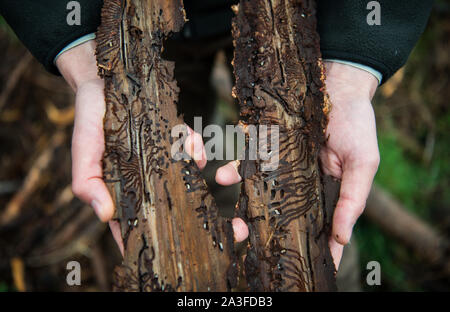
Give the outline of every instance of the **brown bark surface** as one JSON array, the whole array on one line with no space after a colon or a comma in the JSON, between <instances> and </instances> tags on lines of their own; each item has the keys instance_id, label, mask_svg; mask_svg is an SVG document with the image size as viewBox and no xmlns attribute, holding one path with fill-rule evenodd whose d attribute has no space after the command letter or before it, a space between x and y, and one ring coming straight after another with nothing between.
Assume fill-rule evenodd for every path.
<instances>
[{"instance_id":1,"label":"brown bark surface","mask_svg":"<svg viewBox=\"0 0 450 312\"><path fill-rule=\"evenodd\" d=\"M117 290L146 291L168 290L187 291L224 291L229 288L226 275L233 253L233 237L230 222L218 217L218 210L194 162L185 160L175 161L171 156L172 144L177 138L171 138L171 128L184 122L177 116L176 105L178 90L173 74L174 64L161 58L164 40L169 34L180 30L185 21L185 14L181 0L105 0L102 12L102 24L97 33L97 57L101 75L105 81L106 112L104 125L106 145L104 160L104 176L116 204L116 218L120 222L125 251L123 265L116 270L115 284Z\"/></svg>"},{"instance_id":2,"label":"brown bark surface","mask_svg":"<svg viewBox=\"0 0 450 312\"><path fill-rule=\"evenodd\" d=\"M272 157L278 157L279 165L274 171L264 171L263 166L274 160L250 160L248 152L240 165L240 173L244 179L237 214L249 223L250 234L249 245L245 265L245 272L250 289L256 291L328 291L336 289L334 275L335 269L328 246L330 220L337 195L338 186L334 184L334 190L325 190L323 186L334 183L328 176L322 180L318 160L319 149L324 142L329 104L324 85L324 69L320 58L319 37L316 31L315 2L310 0L247 0L234 7L236 16L233 22L233 32L235 48L234 62L236 81L236 86L233 92L241 107L241 122L245 130L250 125L279 125L279 150L272 150ZM261 132L259 139L266 143L266 150L271 152L270 137L278 134L267 130L267 140ZM252 144L247 138L247 152ZM330 196L326 201L325 192Z\"/></svg>"}]
</instances>

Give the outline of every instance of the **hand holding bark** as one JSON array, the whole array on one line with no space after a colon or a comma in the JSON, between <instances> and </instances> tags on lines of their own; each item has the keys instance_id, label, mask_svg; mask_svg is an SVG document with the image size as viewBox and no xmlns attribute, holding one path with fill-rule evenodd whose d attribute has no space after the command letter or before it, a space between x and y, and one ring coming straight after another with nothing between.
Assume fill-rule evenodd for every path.
<instances>
[{"instance_id":1,"label":"hand holding bark","mask_svg":"<svg viewBox=\"0 0 450 312\"><path fill-rule=\"evenodd\" d=\"M343 246L349 242L354 224L362 213L379 163L379 154L377 142L375 119L371 101L377 86L377 80L373 75L363 70L347 65L325 61L326 71L326 86L332 105L327 131L328 140L320 155L321 162L324 172L342 180L339 199L334 213L332 231L329 244L337 268L342 255Z\"/></svg>"},{"instance_id":2,"label":"hand holding bark","mask_svg":"<svg viewBox=\"0 0 450 312\"><path fill-rule=\"evenodd\" d=\"M371 104L371 100L377 87L377 79L369 73L351 66L330 62L325 62L326 70L326 86L332 105L327 131L328 139L320 154L322 168L326 174L342 180L340 197L334 214L332 232L329 243L335 265L338 267L342 256L343 246L349 242L354 225L363 211L379 161L379 154L376 135L375 118ZM218 169L215 180L222 185L230 185L241 182L241 178L237 170L238 164L235 160ZM247 238L248 230L241 218L233 220L236 240L241 241Z\"/></svg>"}]
</instances>

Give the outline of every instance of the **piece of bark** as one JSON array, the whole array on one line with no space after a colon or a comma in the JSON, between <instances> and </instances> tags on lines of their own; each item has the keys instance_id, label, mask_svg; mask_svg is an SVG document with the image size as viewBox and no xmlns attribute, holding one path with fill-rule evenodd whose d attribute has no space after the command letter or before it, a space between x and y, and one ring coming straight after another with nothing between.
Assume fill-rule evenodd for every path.
<instances>
[{"instance_id":1,"label":"piece of bark","mask_svg":"<svg viewBox=\"0 0 450 312\"><path fill-rule=\"evenodd\" d=\"M105 0L102 12L102 23L97 33L97 58L100 74L105 81L106 112L104 122L106 148L104 158L104 170L105 180L116 204L116 218L120 223L125 250L123 265L115 270L115 290L138 291L224 291L236 285L233 272L237 270L233 253L233 236L231 223L219 217L218 210L193 160L175 160L171 155L172 144L179 138L171 138L171 129L177 125L183 125L183 120L177 116L176 105L178 90L173 74L174 64L161 58L164 39L172 32L180 31L185 21L185 14L181 0Z\"/></svg>"},{"instance_id":2,"label":"piece of bark","mask_svg":"<svg viewBox=\"0 0 450 312\"><path fill-rule=\"evenodd\" d=\"M319 48L319 37L316 31L315 2L310 0L242 0L239 5L233 7L236 15L233 21L233 33L235 49L234 68L236 83L233 93L239 101L241 109L241 123L245 133L250 134L250 126L270 125L266 135L259 131L259 140L266 143L266 150L272 152L268 161L251 159L248 152L252 143L247 135L245 159L240 162L240 171L243 181L237 214L248 223L250 235L245 267L246 279L252 291L335 291L335 268L328 246L331 217L340 186L329 177L322 177L318 157L320 148L325 141L325 130L330 106L324 84L324 71ZM274 171L264 171L270 162L277 157L280 162ZM269 143L272 136L279 136L279 150L274 149ZM278 135L273 128L273 124L278 126Z\"/></svg>"}]
</instances>

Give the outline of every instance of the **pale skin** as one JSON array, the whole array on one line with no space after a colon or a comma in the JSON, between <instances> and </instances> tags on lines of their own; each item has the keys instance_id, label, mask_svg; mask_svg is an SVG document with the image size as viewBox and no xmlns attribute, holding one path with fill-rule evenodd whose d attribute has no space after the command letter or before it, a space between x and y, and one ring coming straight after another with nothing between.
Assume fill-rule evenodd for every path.
<instances>
[{"instance_id":1,"label":"pale skin","mask_svg":"<svg viewBox=\"0 0 450 312\"><path fill-rule=\"evenodd\" d=\"M371 101L379 82L372 74L351 66L337 63L325 62L326 70L326 85L332 104L327 131L328 141L321 151L320 156L322 167L326 173L342 180L340 196L334 215L329 245L336 267L339 267L344 245L349 243L354 225L363 211L379 161L379 154L376 133L375 119ZM92 206L100 220L109 223L114 238L123 254L123 246L118 223L111 220L114 210L114 203L102 178L102 160L104 149L103 117L105 113L104 86L103 80L98 77L95 55L95 41L89 41L63 53L57 60L56 64L63 76L76 94L74 131L72 141L72 187L74 194L86 203ZM203 145L201 135L192 131L184 147L193 158L201 170L206 166L206 155ZM216 181L223 185L232 185L241 181L235 161L219 168L216 174ZM242 241L248 237L248 229L242 219L237 218L232 221L236 241Z\"/></svg>"}]
</instances>

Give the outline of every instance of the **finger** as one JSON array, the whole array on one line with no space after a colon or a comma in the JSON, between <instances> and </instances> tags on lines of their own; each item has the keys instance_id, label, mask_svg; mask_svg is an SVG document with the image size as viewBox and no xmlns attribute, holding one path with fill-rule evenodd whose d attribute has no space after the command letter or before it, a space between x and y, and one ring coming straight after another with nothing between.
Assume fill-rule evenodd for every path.
<instances>
[{"instance_id":1,"label":"finger","mask_svg":"<svg viewBox=\"0 0 450 312\"><path fill-rule=\"evenodd\" d=\"M234 237L236 241L237 242L241 242L245 240L248 237L249 233L248 227L245 223L241 218L235 218L232 220L232 224L234 233Z\"/></svg>"},{"instance_id":2,"label":"finger","mask_svg":"<svg viewBox=\"0 0 450 312\"><path fill-rule=\"evenodd\" d=\"M108 190L102 178L102 161L104 150L103 120L105 109L103 90L103 83L99 82L87 86L83 86L78 90L76 102L74 131L72 141L72 188L75 195L85 202L93 207L98 217L104 222L108 221L112 218L114 210L114 205Z\"/></svg>"},{"instance_id":3,"label":"finger","mask_svg":"<svg viewBox=\"0 0 450 312\"><path fill-rule=\"evenodd\" d=\"M204 147L203 140L202 136L198 133L193 131L189 126L188 129L189 134L186 140L184 145L185 151L196 163L198 167L202 170L206 166L207 162L206 151Z\"/></svg>"},{"instance_id":4,"label":"finger","mask_svg":"<svg viewBox=\"0 0 450 312\"><path fill-rule=\"evenodd\" d=\"M231 161L217 170L215 179L217 183L225 186L232 185L238 183L242 180L240 175L239 174L238 169L239 165L239 161Z\"/></svg>"},{"instance_id":5,"label":"finger","mask_svg":"<svg viewBox=\"0 0 450 312\"><path fill-rule=\"evenodd\" d=\"M121 231L119 222L111 220L110 222L109 220L109 226L112 233L113 237L117 244L122 255L123 258L124 254L124 248L123 241L121 235Z\"/></svg>"},{"instance_id":6,"label":"finger","mask_svg":"<svg viewBox=\"0 0 450 312\"><path fill-rule=\"evenodd\" d=\"M330 237L329 242L329 246L330 250L336 270L338 270L342 258L343 250L344 246L336 241L333 237Z\"/></svg>"},{"instance_id":7,"label":"finger","mask_svg":"<svg viewBox=\"0 0 450 312\"><path fill-rule=\"evenodd\" d=\"M352 233L353 227L357 220L364 210L367 198L370 191L373 179L378 165L376 161L372 162L368 162L370 161L357 164L354 163L349 166L344 166L339 199L334 213L333 220L332 235L337 242L344 245L348 243Z\"/></svg>"}]
</instances>

